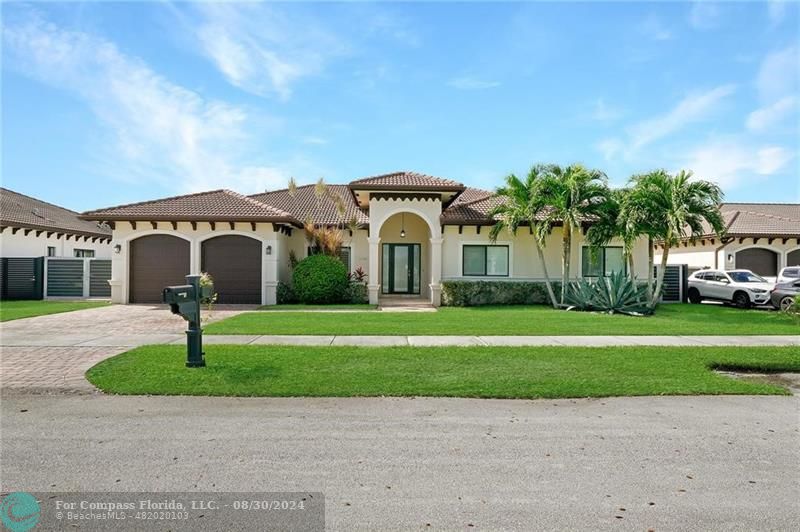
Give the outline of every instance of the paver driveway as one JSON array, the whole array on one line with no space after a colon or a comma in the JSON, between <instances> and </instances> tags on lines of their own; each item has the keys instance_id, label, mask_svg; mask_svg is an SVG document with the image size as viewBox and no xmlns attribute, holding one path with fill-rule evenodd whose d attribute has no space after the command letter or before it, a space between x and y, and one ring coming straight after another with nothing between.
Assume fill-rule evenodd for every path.
<instances>
[{"instance_id":1,"label":"paver driveway","mask_svg":"<svg viewBox=\"0 0 800 532\"><path fill-rule=\"evenodd\" d=\"M90 391L94 388L82 377L86 370L101 360L128 350L130 346L177 341L183 338L186 322L178 316L173 315L163 306L113 305L110 306L16 320L0 323L0 386L5 390L48 391ZM210 321L223 319L252 308L252 306L218 307L208 315Z\"/></svg>"}]
</instances>

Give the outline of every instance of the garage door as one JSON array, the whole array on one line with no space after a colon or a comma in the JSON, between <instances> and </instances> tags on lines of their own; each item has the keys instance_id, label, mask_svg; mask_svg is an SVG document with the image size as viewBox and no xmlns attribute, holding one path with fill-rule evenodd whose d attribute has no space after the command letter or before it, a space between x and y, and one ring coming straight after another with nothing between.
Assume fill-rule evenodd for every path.
<instances>
[{"instance_id":1,"label":"garage door","mask_svg":"<svg viewBox=\"0 0 800 532\"><path fill-rule=\"evenodd\" d=\"M769 276L773 277L777 276L778 254L772 251L764 248L750 248L736 253L736 268L743 269L748 269L762 276Z\"/></svg>"},{"instance_id":2,"label":"garage door","mask_svg":"<svg viewBox=\"0 0 800 532\"><path fill-rule=\"evenodd\" d=\"M134 239L130 244L130 287L129 302L134 303L160 303L162 299L162 291L165 286L186 284L185 276L190 273L190 243L184 239L168 235L151 235Z\"/></svg>"},{"instance_id":3,"label":"garage door","mask_svg":"<svg viewBox=\"0 0 800 532\"><path fill-rule=\"evenodd\" d=\"M202 247L201 269L213 276L215 291L218 295L217 302L225 304L261 304L261 293L262 245L260 241L248 237L236 235L227 235L212 238L203 242Z\"/></svg>"},{"instance_id":4,"label":"garage door","mask_svg":"<svg viewBox=\"0 0 800 532\"><path fill-rule=\"evenodd\" d=\"M787 261L786 266L800 266L800 248L787 254Z\"/></svg>"}]
</instances>

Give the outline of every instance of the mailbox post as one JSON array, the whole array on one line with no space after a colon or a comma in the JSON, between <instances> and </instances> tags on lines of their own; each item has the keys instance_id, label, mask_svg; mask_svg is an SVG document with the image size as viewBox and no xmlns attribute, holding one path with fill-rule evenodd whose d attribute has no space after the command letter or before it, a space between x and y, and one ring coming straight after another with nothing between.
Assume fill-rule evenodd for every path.
<instances>
[{"instance_id":1,"label":"mailbox post","mask_svg":"<svg viewBox=\"0 0 800 532\"><path fill-rule=\"evenodd\" d=\"M188 322L186 331L187 339L187 367L205 367L205 362L202 349L202 335L200 311L200 302L203 295L199 283L200 275L186 275L188 285L183 285L166 287L163 291L163 301L170 305L172 313L180 315Z\"/></svg>"}]
</instances>

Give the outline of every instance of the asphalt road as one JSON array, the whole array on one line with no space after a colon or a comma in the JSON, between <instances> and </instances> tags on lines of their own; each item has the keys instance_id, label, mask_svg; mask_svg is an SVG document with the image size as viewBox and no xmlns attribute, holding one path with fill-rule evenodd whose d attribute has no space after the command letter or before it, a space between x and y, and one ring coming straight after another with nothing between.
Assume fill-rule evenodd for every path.
<instances>
[{"instance_id":1,"label":"asphalt road","mask_svg":"<svg viewBox=\"0 0 800 532\"><path fill-rule=\"evenodd\" d=\"M6 395L2 399L2 467L0 482L3 491L317 491L325 493L328 530L587 530L797 530L800 519L800 397L673 397L540 401L437 399L261 399Z\"/></svg>"}]
</instances>

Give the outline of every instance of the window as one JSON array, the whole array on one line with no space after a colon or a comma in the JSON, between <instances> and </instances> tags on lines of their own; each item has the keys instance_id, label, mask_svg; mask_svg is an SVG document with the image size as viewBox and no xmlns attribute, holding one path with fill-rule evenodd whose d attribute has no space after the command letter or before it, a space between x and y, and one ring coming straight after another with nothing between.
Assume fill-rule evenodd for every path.
<instances>
[{"instance_id":1,"label":"window","mask_svg":"<svg viewBox=\"0 0 800 532\"><path fill-rule=\"evenodd\" d=\"M338 257L345 266L348 272L352 271L351 270L351 248L347 246L341 246ZM316 247L308 246L307 249L307 256L318 254L321 251Z\"/></svg>"},{"instance_id":2,"label":"window","mask_svg":"<svg viewBox=\"0 0 800 532\"><path fill-rule=\"evenodd\" d=\"M585 277L596 277L607 276L614 272L622 271L627 273L627 267L622 247L603 247L598 249L593 252L589 246L583 246L582 251L582 275Z\"/></svg>"},{"instance_id":3,"label":"window","mask_svg":"<svg viewBox=\"0 0 800 532\"><path fill-rule=\"evenodd\" d=\"M94 250L80 249L74 249L74 257L83 258L92 258L96 255Z\"/></svg>"},{"instance_id":4,"label":"window","mask_svg":"<svg viewBox=\"0 0 800 532\"><path fill-rule=\"evenodd\" d=\"M54 257L56 254L56 248L53 246L47 246L47 256L50 257Z\"/></svg>"},{"instance_id":5,"label":"window","mask_svg":"<svg viewBox=\"0 0 800 532\"><path fill-rule=\"evenodd\" d=\"M509 247L504 245L497 246L481 245L463 245L463 252L462 271L464 276L488 276L501 277L509 275Z\"/></svg>"}]
</instances>

